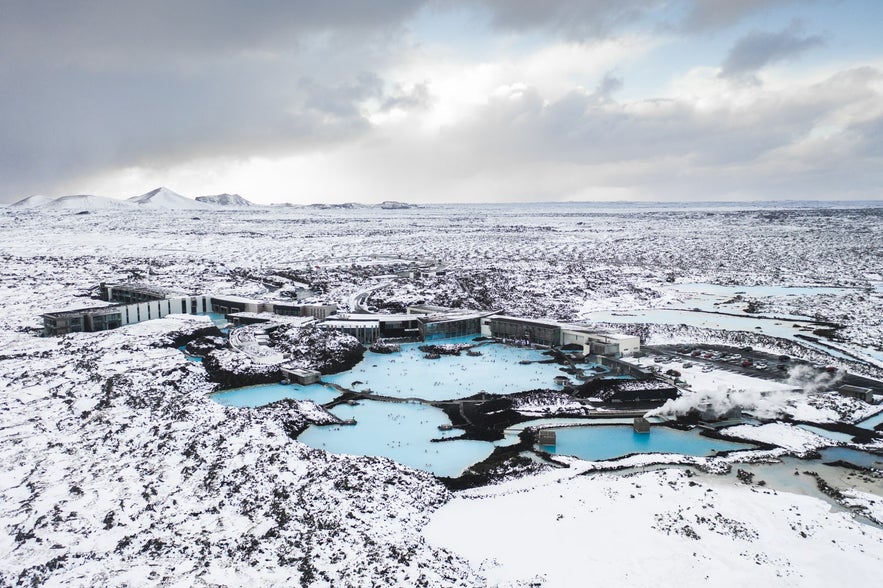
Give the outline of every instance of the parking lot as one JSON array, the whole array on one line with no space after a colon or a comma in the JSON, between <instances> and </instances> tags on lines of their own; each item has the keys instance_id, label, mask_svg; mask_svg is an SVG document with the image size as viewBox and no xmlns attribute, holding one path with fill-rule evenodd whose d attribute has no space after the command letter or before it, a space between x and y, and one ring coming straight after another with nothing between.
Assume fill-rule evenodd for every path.
<instances>
[{"instance_id":1,"label":"parking lot","mask_svg":"<svg viewBox=\"0 0 883 588\"><path fill-rule=\"evenodd\" d=\"M838 376L837 385L849 384L874 389L877 394L883 393L883 382L848 373L839 372L832 366L817 364L798 359L757 351L749 347L740 348L715 345L655 345L643 347L644 351L655 359L654 364L663 375L668 370L680 371L687 364L702 368L719 369L742 375L781 382L788 382L790 370L799 365L806 366L818 374L830 373L832 377Z\"/></svg>"}]
</instances>

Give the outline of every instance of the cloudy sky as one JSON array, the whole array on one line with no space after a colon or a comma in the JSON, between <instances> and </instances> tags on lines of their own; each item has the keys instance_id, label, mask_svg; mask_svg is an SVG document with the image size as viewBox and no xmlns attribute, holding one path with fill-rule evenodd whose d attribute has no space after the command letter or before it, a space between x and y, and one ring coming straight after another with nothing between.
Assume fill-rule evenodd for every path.
<instances>
[{"instance_id":1,"label":"cloudy sky","mask_svg":"<svg viewBox=\"0 0 883 588\"><path fill-rule=\"evenodd\" d=\"M252 3L223 0L86 1L0 0L0 203L35 194L54 196L83 193L126 198L162 185L189 196L235 191L256 202L374 202L390 199L418 202L593 200L686 200L883 199L883 3L879 0L404 0L266 1Z\"/></svg>"}]
</instances>

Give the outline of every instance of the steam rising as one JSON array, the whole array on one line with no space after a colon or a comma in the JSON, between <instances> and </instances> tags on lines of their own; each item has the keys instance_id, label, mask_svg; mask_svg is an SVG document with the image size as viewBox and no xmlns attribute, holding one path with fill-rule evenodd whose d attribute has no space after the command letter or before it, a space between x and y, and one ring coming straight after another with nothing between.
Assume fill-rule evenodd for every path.
<instances>
[{"instance_id":1,"label":"steam rising","mask_svg":"<svg viewBox=\"0 0 883 588\"><path fill-rule=\"evenodd\" d=\"M751 391L721 386L716 390L689 391L679 398L667 401L663 406L648 412L645 416L658 416L672 418L685 415L693 411L698 411L704 419L710 420L723 417L744 410L759 418L777 418L790 411L793 406L803 400L809 395L819 393L831 388L841 380L843 375L840 371L833 374L819 371L807 365L796 365L789 369L787 383L796 389L789 391Z\"/></svg>"}]
</instances>

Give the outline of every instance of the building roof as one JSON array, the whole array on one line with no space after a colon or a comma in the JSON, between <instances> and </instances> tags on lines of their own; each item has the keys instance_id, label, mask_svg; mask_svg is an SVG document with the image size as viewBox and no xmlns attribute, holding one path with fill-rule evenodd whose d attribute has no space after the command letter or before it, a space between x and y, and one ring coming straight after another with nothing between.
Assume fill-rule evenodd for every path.
<instances>
[{"instance_id":1,"label":"building roof","mask_svg":"<svg viewBox=\"0 0 883 588\"><path fill-rule=\"evenodd\" d=\"M330 328L338 328L342 329L349 328L374 328L379 329L380 325L379 321L357 321L335 320L326 320L318 324L319 327Z\"/></svg>"},{"instance_id":2,"label":"building roof","mask_svg":"<svg viewBox=\"0 0 883 588\"><path fill-rule=\"evenodd\" d=\"M502 320L524 324L531 324L541 326L557 328L561 328L563 326L559 322L547 319L535 319L520 317L515 317L503 315L494 315L490 317L493 320Z\"/></svg>"},{"instance_id":3,"label":"building roof","mask_svg":"<svg viewBox=\"0 0 883 588\"><path fill-rule=\"evenodd\" d=\"M237 303L256 304L262 304L263 302L259 300L233 295L220 294L220 295L213 294L210 296L212 300L222 302L224 301Z\"/></svg>"},{"instance_id":4,"label":"building roof","mask_svg":"<svg viewBox=\"0 0 883 588\"><path fill-rule=\"evenodd\" d=\"M417 320L417 316L405 314L375 314L353 313L337 313L336 320L340 322L362 322L366 321L373 322L408 322Z\"/></svg>"},{"instance_id":5,"label":"building roof","mask_svg":"<svg viewBox=\"0 0 883 588\"><path fill-rule=\"evenodd\" d=\"M269 312L253 312L244 311L240 312L228 313L226 317L250 319L260 320L279 324L296 325L304 325L312 323L316 321L315 317L305 316L298 316L280 315Z\"/></svg>"},{"instance_id":6,"label":"building roof","mask_svg":"<svg viewBox=\"0 0 883 588\"><path fill-rule=\"evenodd\" d=\"M468 311L455 314L441 314L421 315L417 320L423 324L432 323L439 323L454 322L466 320L475 320L483 318L492 314L489 312L484 312Z\"/></svg>"},{"instance_id":7,"label":"building roof","mask_svg":"<svg viewBox=\"0 0 883 588\"><path fill-rule=\"evenodd\" d=\"M111 304L106 306L96 307L90 307L74 309L68 309L59 311L43 313L40 316L47 318L60 318L80 316L84 315L103 314L107 311L111 312L115 309L119 309L125 306L121 304Z\"/></svg>"}]
</instances>

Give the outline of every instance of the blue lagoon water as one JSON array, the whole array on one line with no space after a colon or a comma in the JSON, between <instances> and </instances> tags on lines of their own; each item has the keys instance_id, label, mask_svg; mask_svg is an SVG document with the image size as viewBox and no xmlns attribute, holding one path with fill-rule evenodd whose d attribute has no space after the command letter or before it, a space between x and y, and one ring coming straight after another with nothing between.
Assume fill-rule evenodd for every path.
<instances>
[{"instance_id":1,"label":"blue lagoon water","mask_svg":"<svg viewBox=\"0 0 883 588\"><path fill-rule=\"evenodd\" d=\"M871 453L840 447L832 447L830 448L822 449L820 453L824 462L844 461L861 467L883 469L883 456L876 455Z\"/></svg>"},{"instance_id":2,"label":"blue lagoon water","mask_svg":"<svg viewBox=\"0 0 883 588\"><path fill-rule=\"evenodd\" d=\"M455 437L463 433L459 430L440 431L437 426L451 424L443 411L434 407L416 403L397 403L374 401L361 401L356 405L339 405L330 411L342 419L356 419L357 425L312 426L299 436L298 440L312 447L343 454L387 457L405 465L441 476L456 477L471 465L483 460L493 452L495 445L486 441L458 440L432 443L433 438Z\"/></svg>"},{"instance_id":3,"label":"blue lagoon water","mask_svg":"<svg viewBox=\"0 0 883 588\"><path fill-rule=\"evenodd\" d=\"M550 360L541 350L518 348L500 344L486 344L476 348L482 355L475 358L464 353L459 356L442 356L435 360L424 359L425 354L417 348L424 343L402 344L400 353L386 354L366 353L364 359L350 371L322 377L326 381L357 390L369 389L374 393L401 398L419 398L431 401L464 398L484 391L493 394L503 394L540 388L557 389L562 387L553 382L554 377L564 375L558 364L520 364L521 360L536 361ZM471 338L432 341L433 344L471 342ZM355 381L363 382L354 386Z\"/></svg>"},{"instance_id":4,"label":"blue lagoon water","mask_svg":"<svg viewBox=\"0 0 883 588\"><path fill-rule=\"evenodd\" d=\"M809 425L799 424L797 427L811 432L835 442L843 442L847 443L852 442L853 436L848 434L832 431Z\"/></svg>"},{"instance_id":5,"label":"blue lagoon water","mask_svg":"<svg viewBox=\"0 0 883 588\"><path fill-rule=\"evenodd\" d=\"M652 427L649 434L636 433L631 426L580 426L578 427L556 428L557 445L553 446L541 446L537 448L551 453L575 456L585 460L594 461L618 458L631 453L671 453L695 456L709 456L718 451L728 451L753 448L754 446L702 437L696 430L687 432L662 427Z\"/></svg>"},{"instance_id":6,"label":"blue lagoon water","mask_svg":"<svg viewBox=\"0 0 883 588\"><path fill-rule=\"evenodd\" d=\"M879 424L883 423L883 410L875 415L867 419L857 423L857 426L862 428L869 429L873 430Z\"/></svg>"},{"instance_id":7,"label":"blue lagoon water","mask_svg":"<svg viewBox=\"0 0 883 588\"><path fill-rule=\"evenodd\" d=\"M331 401L339 395L335 390L319 384L313 384L306 386L302 386L294 384L287 385L275 384L265 384L228 390L213 394L211 398L217 402L228 406L247 407L253 407L262 406L286 398L291 398L299 400L312 400L318 404L323 404Z\"/></svg>"}]
</instances>

